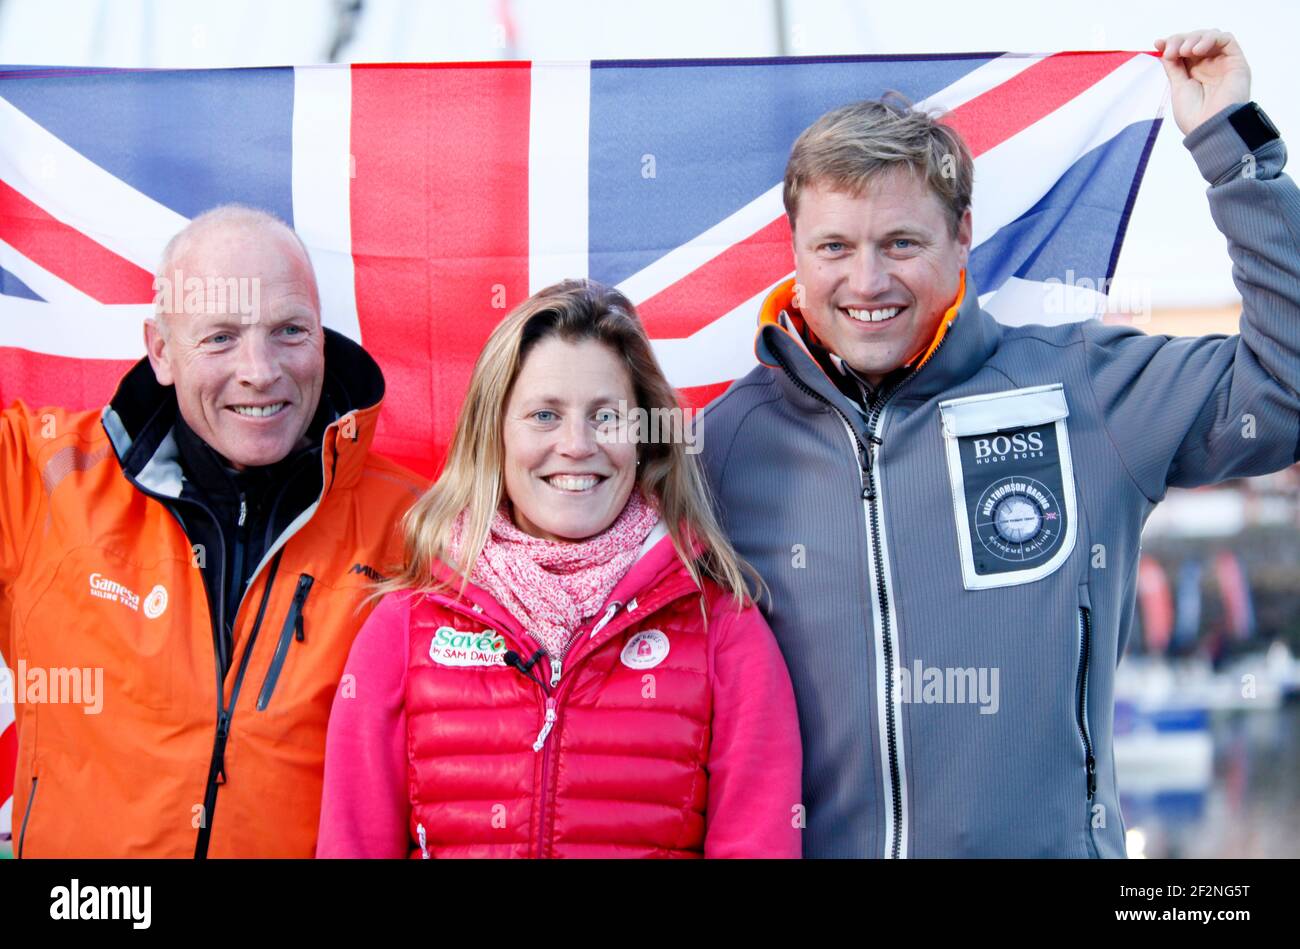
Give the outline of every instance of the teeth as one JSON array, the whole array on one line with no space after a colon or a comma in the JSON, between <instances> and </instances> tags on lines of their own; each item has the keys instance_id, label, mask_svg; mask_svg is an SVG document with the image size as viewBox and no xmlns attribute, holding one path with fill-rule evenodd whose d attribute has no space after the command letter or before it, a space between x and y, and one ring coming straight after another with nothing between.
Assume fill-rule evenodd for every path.
<instances>
[{"instance_id":1,"label":"teeth","mask_svg":"<svg viewBox=\"0 0 1300 949\"><path fill-rule=\"evenodd\" d=\"M274 415L278 413L285 407L287 403L282 402L260 407L252 406L233 406L234 410L239 414L250 417L266 417Z\"/></svg>"},{"instance_id":2,"label":"teeth","mask_svg":"<svg viewBox=\"0 0 1300 949\"><path fill-rule=\"evenodd\" d=\"M847 312L855 320L863 322L879 322L891 319L899 313L901 308L896 307L872 310L847 308Z\"/></svg>"},{"instance_id":3,"label":"teeth","mask_svg":"<svg viewBox=\"0 0 1300 949\"><path fill-rule=\"evenodd\" d=\"M595 486L600 479L595 476L580 476L556 475L546 479L552 486L561 490L572 491L585 491Z\"/></svg>"}]
</instances>

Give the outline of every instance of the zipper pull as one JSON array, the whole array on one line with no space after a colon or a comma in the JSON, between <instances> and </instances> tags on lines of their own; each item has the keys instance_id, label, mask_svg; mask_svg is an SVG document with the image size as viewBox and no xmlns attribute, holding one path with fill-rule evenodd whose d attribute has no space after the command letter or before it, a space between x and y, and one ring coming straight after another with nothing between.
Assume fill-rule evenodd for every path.
<instances>
[{"instance_id":1,"label":"zipper pull","mask_svg":"<svg viewBox=\"0 0 1300 949\"><path fill-rule=\"evenodd\" d=\"M550 682L551 689L555 689L558 685L562 672L562 660L558 658L551 658L551 664L552 672Z\"/></svg>"},{"instance_id":2,"label":"zipper pull","mask_svg":"<svg viewBox=\"0 0 1300 949\"><path fill-rule=\"evenodd\" d=\"M1095 795L1097 786L1095 762L1094 756L1089 754L1087 758L1088 792L1088 799L1092 800Z\"/></svg>"},{"instance_id":3,"label":"zipper pull","mask_svg":"<svg viewBox=\"0 0 1300 949\"><path fill-rule=\"evenodd\" d=\"M544 723L532 747L535 752L540 752L544 746L545 742L551 731L557 718L556 701L554 697L549 697L546 701L546 710Z\"/></svg>"},{"instance_id":4,"label":"zipper pull","mask_svg":"<svg viewBox=\"0 0 1300 949\"><path fill-rule=\"evenodd\" d=\"M422 859L430 859L427 846L426 831L421 822L417 827L418 840L422 856Z\"/></svg>"},{"instance_id":5,"label":"zipper pull","mask_svg":"<svg viewBox=\"0 0 1300 949\"><path fill-rule=\"evenodd\" d=\"M305 642L305 624L304 611L305 601L310 589L314 582L314 577L303 573L299 579L294 599L295 619L295 639L299 642Z\"/></svg>"},{"instance_id":6,"label":"zipper pull","mask_svg":"<svg viewBox=\"0 0 1300 949\"><path fill-rule=\"evenodd\" d=\"M605 614L602 618L593 628L588 638L594 638L597 633L611 620L621 605L620 601L614 601L609 604ZM629 609L633 608L630 604Z\"/></svg>"},{"instance_id":7,"label":"zipper pull","mask_svg":"<svg viewBox=\"0 0 1300 949\"><path fill-rule=\"evenodd\" d=\"M245 525L247 510L245 494L240 493L240 511L237 526L242 527Z\"/></svg>"},{"instance_id":8,"label":"zipper pull","mask_svg":"<svg viewBox=\"0 0 1300 949\"><path fill-rule=\"evenodd\" d=\"M216 757L216 784L223 785L227 783L227 777L225 769L224 753L228 738L230 725L230 713L222 712L219 717L218 722L217 735L218 739Z\"/></svg>"}]
</instances>

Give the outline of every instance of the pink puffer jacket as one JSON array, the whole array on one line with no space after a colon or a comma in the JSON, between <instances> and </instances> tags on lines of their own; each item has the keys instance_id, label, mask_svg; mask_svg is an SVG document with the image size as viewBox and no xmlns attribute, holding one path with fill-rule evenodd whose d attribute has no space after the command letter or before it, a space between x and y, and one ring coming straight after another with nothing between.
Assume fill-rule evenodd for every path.
<instances>
[{"instance_id":1,"label":"pink puffer jacket","mask_svg":"<svg viewBox=\"0 0 1300 949\"><path fill-rule=\"evenodd\" d=\"M318 855L328 857L799 857L801 740L787 670L768 625L755 606L738 612L729 596L709 580L698 587L665 536L643 553L612 593L604 611L581 628L559 665L541 656L531 668L521 669L539 648L512 617L481 588L467 585L464 594L390 595L379 603L354 645L330 719Z\"/></svg>"}]
</instances>

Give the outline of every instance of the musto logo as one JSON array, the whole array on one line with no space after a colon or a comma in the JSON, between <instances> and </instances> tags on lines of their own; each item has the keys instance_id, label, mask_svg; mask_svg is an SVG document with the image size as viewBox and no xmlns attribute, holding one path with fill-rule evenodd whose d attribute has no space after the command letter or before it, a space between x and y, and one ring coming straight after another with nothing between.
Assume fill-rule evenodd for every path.
<instances>
[{"instance_id":1,"label":"musto logo","mask_svg":"<svg viewBox=\"0 0 1300 949\"><path fill-rule=\"evenodd\" d=\"M92 573L89 578L91 596L122 604L134 611L138 611L140 606L140 596L121 584L98 573Z\"/></svg>"},{"instance_id":2,"label":"musto logo","mask_svg":"<svg viewBox=\"0 0 1300 949\"><path fill-rule=\"evenodd\" d=\"M505 640L501 635L491 630L476 632L459 631L447 626L437 628L432 639L429 651L430 659L439 664L453 667L492 666L504 666Z\"/></svg>"}]
</instances>

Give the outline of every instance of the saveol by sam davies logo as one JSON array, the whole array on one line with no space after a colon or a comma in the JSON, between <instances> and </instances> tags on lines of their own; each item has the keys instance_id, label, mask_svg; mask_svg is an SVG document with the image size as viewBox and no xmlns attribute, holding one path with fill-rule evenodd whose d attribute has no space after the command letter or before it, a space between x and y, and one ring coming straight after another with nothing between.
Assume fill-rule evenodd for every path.
<instances>
[{"instance_id":1,"label":"saveol by sam davies logo","mask_svg":"<svg viewBox=\"0 0 1300 949\"><path fill-rule=\"evenodd\" d=\"M432 661L445 666L460 667L483 666L505 666L506 643L503 636L491 630L472 632L460 631L448 626L442 626L436 629L428 652Z\"/></svg>"}]
</instances>

